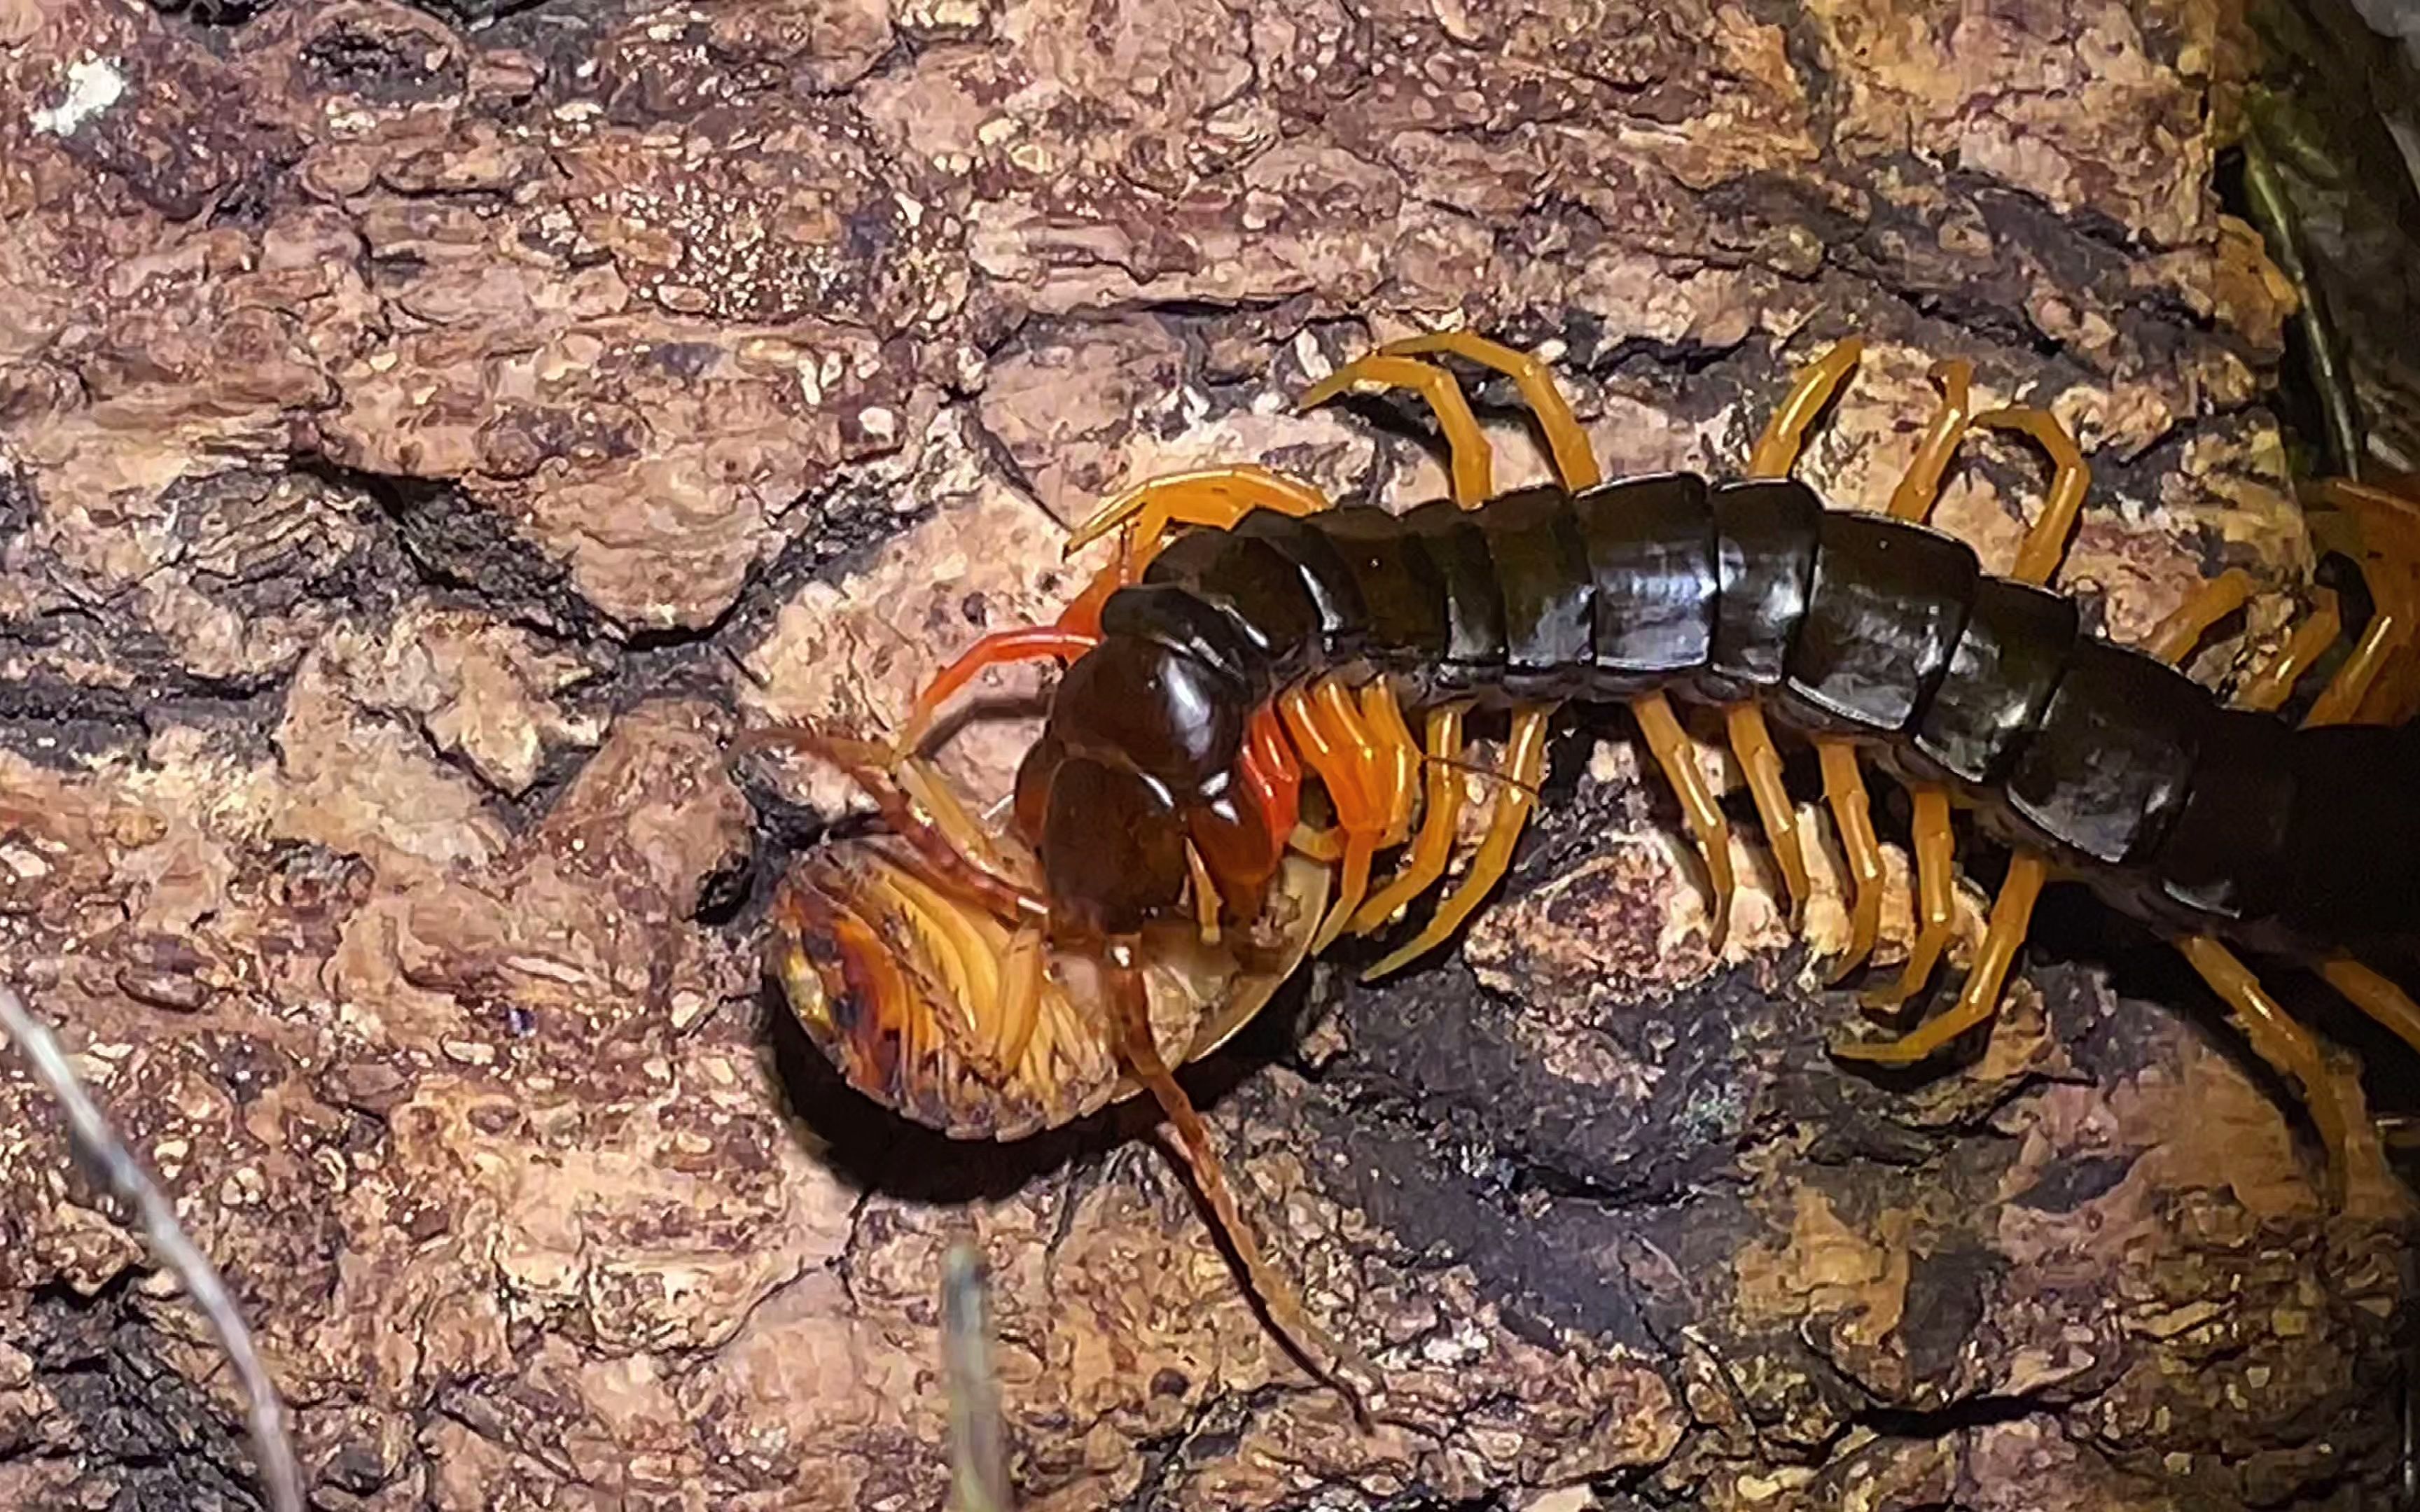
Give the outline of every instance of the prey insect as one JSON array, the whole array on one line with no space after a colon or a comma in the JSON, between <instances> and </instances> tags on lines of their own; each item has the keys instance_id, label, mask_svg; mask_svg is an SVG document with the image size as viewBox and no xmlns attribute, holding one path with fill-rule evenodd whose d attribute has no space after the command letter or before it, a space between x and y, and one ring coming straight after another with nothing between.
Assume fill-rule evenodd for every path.
<instances>
[{"instance_id":1,"label":"prey insect","mask_svg":"<svg viewBox=\"0 0 2420 1512\"><path fill-rule=\"evenodd\" d=\"M1308 390L1307 408L1359 388L1406 389L1426 401L1450 453L1450 496L1404 511L1333 506L1308 484L1248 464L1156 479L1109 502L1070 544L1116 537L1117 557L1053 624L992 633L938 676L888 746L810 726L764 733L839 763L876 799L891 834L823 847L787 877L775 909L774 967L801 1023L853 1086L910 1118L964 1137L1014 1138L1140 1091L1155 1097L1270 1317L1311 1364L1360 1405L1377 1372L1316 1327L1231 1194L1213 1140L1171 1070L1223 1042L1311 953L1388 929L1443 888L1423 920L1364 974L1394 973L1450 941L1506 873L1537 801L1554 713L1572 700L1625 704L1693 831L1710 888L1710 933L1719 952L1735 886L1730 832L1675 704L1717 710L1798 925L1811 883L1776 733L1812 745L1850 883L1849 942L1828 968L1835 982L1866 962L1878 938L1885 875L1867 780L1880 767L1911 794L1918 930L1906 965L1867 1001L1894 1009L1927 990L1954 938L1955 810L2013 853L1955 1001L1903 1035L1836 1041L1845 1059L1915 1065L1992 1022L2044 886L2070 877L2167 937L2226 1004L2246 1041L2301 1095L2341 1180L2351 1127L2319 1042L2264 987L2243 952L2305 964L2419 1052L2420 1007L2369 963L2409 959L2420 890L2420 510L2403 493L2341 483L2319 491L2329 521L2350 527L2374 610L2333 670L2313 670L2342 633L2328 595L2226 704L2177 666L2252 590L2241 570L2209 581L2138 647L2091 635L2054 583L2089 486L2088 465L2065 427L2040 408L1975 409L1966 363L1936 364L1939 405L1883 509L1833 510L1792 473L1808 432L1859 362L1860 343L1844 340L1797 376L1736 480L1669 474L1606 481L1569 404L1539 361L1460 332L1387 345ZM1044 729L1017 772L1009 833L980 824L920 751L934 718L983 669L1031 658L1063 662ZM2050 488L2013 560L1997 573L1927 520L1962 439L1978 427L2017 432L2051 459ZM1558 482L1498 495L1489 445L1445 357L1509 377L1543 436ZM1483 713L1507 718L1480 841L1451 878L1466 802L1465 725ZM2278 716L2304 684L2322 684L2297 724Z\"/></svg>"}]
</instances>

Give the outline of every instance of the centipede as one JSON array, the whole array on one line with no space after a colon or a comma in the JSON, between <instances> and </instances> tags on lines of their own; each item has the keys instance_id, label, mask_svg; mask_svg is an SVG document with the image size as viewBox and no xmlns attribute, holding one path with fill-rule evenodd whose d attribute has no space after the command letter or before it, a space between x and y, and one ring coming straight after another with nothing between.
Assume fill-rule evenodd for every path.
<instances>
[{"instance_id":1,"label":"centipede","mask_svg":"<svg viewBox=\"0 0 2420 1512\"><path fill-rule=\"evenodd\" d=\"M1846 876L1847 944L1823 970L1828 986L1865 967L1879 937L1885 872L1868 779L1880 773L1909 795L1916 929L1903 967L1863 995L1879 1011L1925 1001L1957 939L1958 813L2010 857L1954 996L1907 1029L1843 1028L1829 1047L1843 1061L1916 1068L1992 1025L2046 886L2076 883L2180 951L2314 1126L2339 1194L2355 1129L2319 1038L2283 1005L2262 972L2308 972L2417 1053L2420 1010L2393 975L2420 943L2420 493L2406 480L2312 484L2313 517L2355 565L2367 612L2358 622L2327 588L2225 698L2181 666L2256 587L2241 568L2207 579L2138 644L2100 634L2055 581L2092 482L2080 444L2049 409L1976 407L1970 363L1933 364L1938 401L1888 499L1838 507L1793 474L1810 436L1859 363L1861 341L1845 338L1796 373L1735 478L1668 472L1607 480L1553 371L1540 359L1466 330L1382 344L1307 388L1302 407L1401 390L1426 405L1447 456L1448 495L1401 510L1331 501L1300 479L1249 462L1158 477L1118 494L1070 536L1069 549L1113 543L1111 558L1051 623L992 630L938 674L888 740L811 720L752 735L838 765L872 799L879 829L820 845L792 864L772 904L768 967L801 1026L850 1086L901 1115L962 1139L1016 1139L1137 1095L1153 1098L1266 1315L1308 1365L1364 1412L1384 1381L1364 1357L1317 1326L1233 1196L1211 1134L1173 1071L1226 1043L1306 962L1350 937L1400 935L1361 974L1373 981L1413 966L1453 939L1506 876L1539 801L1558 710L1580 702L1626 707L1694 841L1718 958L1736 888L1730 822L1682 718L1718 728L1742 775L1796 934L1813 889L1781 741L1809 746ZM985 670L1033 660L1061 668L999 826L952 789L925 749L941 715ZM1962 440L1978 429L2014 433L2047 457L2048 489L2004 572L1929 520ZM1490 442L1456 374L1465 363L1510 383L1553 467L1553 483L1497 492ZM1493 763L1467 760L1468 731L1500 718Z\"/></svg>"}]
</instances>

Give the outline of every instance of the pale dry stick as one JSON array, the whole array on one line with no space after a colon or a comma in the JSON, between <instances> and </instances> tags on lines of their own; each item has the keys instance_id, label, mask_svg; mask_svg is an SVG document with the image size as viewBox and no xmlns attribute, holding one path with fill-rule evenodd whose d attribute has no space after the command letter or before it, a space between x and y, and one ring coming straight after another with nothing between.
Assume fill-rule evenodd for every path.
<instances>
[{"instance_id":1,"label":"pale dry stick","mask_svg":"<svg viewBox=\"0 0 2420 1512\"><path fill-rule=\"evenodd\" d=\"M954 1242L944 1256L942 1291L943 1361L950 1399L951 1453L954 1512L1010 1512L1012 1505L1007 1478L998 1383L992 1365L993 1332L982 1259L970 1242Z\"/></svg>"},{"instance_id":2,"label":"pale dry stick","mask_svg":"<svg viewBox=\"0 0 2420 1512\"><path fill-rule=\"evenodd\" d=\"M251 1333L213 1265L188 1236L168 1199L84 1088L48 1027L8 985L0 984L0 1028L63 1106L75 1146L90 1160L111 1193L135 1211L155 1254L177 1276L217 1335L246 1396L248 1420L260 1476L272 1512L302 1512L304 1504L299 1472L286 1428L284 1406L256 1352Z\"/></svg>"}]
</instances>

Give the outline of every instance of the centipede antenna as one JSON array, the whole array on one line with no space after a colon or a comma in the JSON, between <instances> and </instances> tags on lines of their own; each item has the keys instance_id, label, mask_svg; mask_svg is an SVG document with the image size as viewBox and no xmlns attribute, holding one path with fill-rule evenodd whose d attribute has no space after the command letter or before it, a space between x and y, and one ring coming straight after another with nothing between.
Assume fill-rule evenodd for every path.
<instances>
[{"instance_id":1,"label":"centipede antenna","mask_svg":"<svg viewBox=\"0 0 2420 1512\"><path fill-rule=\"evenodd\" d=\"M954 1512L1008 1512L1013 1504L1007 1472L1002 1417L992 1354L995 1345L987 1283L980 1251L962 1238L953 1242L944 1255L941 1290L942 1362L950 1406L950 1444Z\"/></svg>"},{"instance_id":2,"label":"centipede antenna","mask_svg":"<svg viewBox=\"0 0 2420 1512\"><path fill-rule=\"evenodd\" d=\"M1265 1258L1255 1230L1241 1212L1206 1125L1165 1062L1154 1037L1142 979L1130 942L1111 942L1104 960L1119 1052L1136 1080L1151 1092L1177 1135L1178 1146L1199 1191L1243 1266L1250 1286L1269 1317L1319 1379L1344 1396L1357 1422L1366 1427L1372 1422L1369 1400L1349 1376L1359 1375L1378 1390L1382 1381L1373 1366L1312 1323L1296 1291Z\"/></svg>"},{"instance_id":3,"label":"centipede antenna","mask_svg":"<svg viewBox=\"0 0 2420 1512\"><path fill-rule=\"evenodd\" d=\"M171 1201L116 1132L116 1126L90 1096L45 1023L33 1013L11 988L0 983L0 1028L63 1108L75 1148L85 1155L113 1196L134 1211L156 1257L177 1276L219 1339L247 1402L247 1419L260 1479L272 1512L302 1512L304 1504L301 1476L286 1427L287 1415L279 1392L259 1357L251 1332L214 1265L187 1234Z\"/></svg>"}]
</instances>

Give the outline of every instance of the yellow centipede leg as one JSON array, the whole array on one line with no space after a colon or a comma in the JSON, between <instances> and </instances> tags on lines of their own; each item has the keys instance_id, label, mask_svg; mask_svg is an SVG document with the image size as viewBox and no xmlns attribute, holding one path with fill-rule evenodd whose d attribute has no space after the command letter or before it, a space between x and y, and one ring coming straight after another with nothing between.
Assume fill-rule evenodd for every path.
<instances>
[{"instance_id":1,"label":"yellow centipede leg","mask_svg":"<svg viewBox=\"0 0 2420 1512\"><path fill-rule=\"evenodd\" d=\"M1381 356L1412 357L1440 353L1453 354L1512 378L1534 415L1545 438L1560 483L1567 491L1577 492L1595 486L1603 476L1584 431L1548 367L1535 358L1465 330L1412 337L1384 345L1377 350Z\"/></svg>"},{"instance_id":2,"label":"yellow centipede leg","mask_svg":"<svg viewBox=\"0 0 2420 1512\"><path fill-rule=\"evenodd\" d=\"M1387 956L1361 974L1365 982L1388 975L1448 940L1509 870L1516 843L1534 806L1537 786L1544 777L1552 704L1532 704L1516 710L1499 769L1506 779L1492 797L1489 827L1467 874L1415 939Z\"/></svg>"},{"instance_id":3,"label":"yellow centipede leg","mask_svg":"<svg viewBox=\"0 0 2420 1512\"><path fill-rule=\"evenodd\" d=\"M2010 578L2035 585L2048 584L2066 557L2069 541L2089 488L2091 471L2074 439L2049 410L2021 405L1986 411L1974 417L1974 425L2017 431L2032 439L2052 459L2055 469L2049 496L2038 519L2022 543Z\"/></svg>"},{"instance_id":4,"label":"yellow centipede leg","mask_svg":"<svg viewBox=\"0 0 2420 1512\"><path fill-rule=\"evenodd\" d=\"M1784 764L1759 706L1745 702L1726 709L1729 740L1744 769L1766 839L1780 872L1790 902L1790 927L1793 933L1800 927L1812 887L1806 866L1794 803L1784 783Z\"/></svg>"},{"instance_id":5,"label":"yellow centipede leg","mask_svg":"<svg viewBox=\"0 0 2420 1512\"><path fill-rule=\"evenodd\" d=\"M1428 711L1424 742L1429 756L1420 825L1403 869L1357 913L1351 927L1358 933L1371 933L1445 876L1465 796L1461 774L1451 764L1462 752L1465 705L1457 702Z\"/></svg>"},{"instance_id":6,"label":"yellow centipede leg","mask_svg":"<svg viewBox=\"0 0 2420 1512\"><path fill-rule=\"evenodd\" d=\"M1112 944L1107 971L1118 1051L1131 1074L1151 1092L1172 1127L1195 1183L1245 1269L1250 1286L1281 1333L1293 1342L1317 1375L1346 1396L1358 1420L1369 1421L1363 1389L1348 1377L1359 1375L1373 1394L1383 1388L1377 1370L1312 1322L1295 1287L1266 1259L1254 1227L1246 1219L1225 1178L1224 1167L1204 1122L1165 1063L1153 1036L1146 994L1131 943Z\"/></svg>"},{"instance_id":7,"label":"yellow centipede leg","mask_svg":"<svg viewBox=\"0 0 2420 1512\"><path fill-rule=\"evenodd\" d=\"M1789 475L1804 445L1807 431L1834 396L1862 356L1863 342L1853 337L1841 340L1798 374L1753 449L1745 475L1751 478L1779 478Z\"/></svg>"},{"instance_id":8,"label":"yellow centipede leg","mask_svg":"<svg viewBox=\"0 0 2420 1512\"><path fill-rule=\"evenodd\" d=\"M2320 964L2319 974L2344 997L2378 1024L2394 1033L2416 1052L2420 1052L2420 1005L2390 980L2351 958L2338 958Z\"/></svg>"},{"instance_id":9,"label":"yellow centipede leg","mask_svg":"<svg viewBox=\"0 0 2420 1512\"><path fill-rule=\"evenodd\" d=\"M1349 692L1333 677L1308 690L1295 689L1278 698L1278 711L1304 761L1326 786L1344 841L1338 898L1311 942L1313 954L1333 944L1363 900L1378 842L1385 831L1388 817L1373 786L1377 778L1374 748L1361 727Z\"/></svg>"},{"instance_id":10,"label":"yellow centipede leg","mask_svg":"<svg viewBox=\"0 0 2420 1512\"><path fill-rule=\"evenodd\" d=\"M2341 629L2341 616L2335 594L2322 588L2316 593L2314 610L2292 629L2275 654L2242 686L2236 702L2242 708L2260 712L2273 712L2285 702L2301 678L2336 639Z\"/></svg>"},{"instance_id":11,"label":"yellow centipede leg","mask_svg":"<svg viewBox=\"0 0 2420 1512\"><path fill-rule=\"evenodd\" d=\"M1935 784L1918 782L1907 785L1915 809L1914 831L1920 929L1900 979L1893 986L1867 994L1863 1001L1870 1009L1894 1009L1924 989L1957 928L1954 901L1955 844L1948 793ZM1971 365L1962 360L1936 363L1931 373L1943 395L1910 466L1894 491L1888 511L1896 517L1918 523L1927 520L1938 499L1941 483L1971 418Z\"/></svg>"},{"instance_id":12,"label":"yellow centipede leg","mask_svg":"<svg viewBox=\"0 0 2420 1512\"><path fill-rule=\"evenodd\" d=\"M1850 872L1853 887L1850 945L1826 976L1827 984L1838 981L1869 954L1878 937L1884 877L1883 855L1871 823L1869 796L1864 782L1854 741L1840 737L1819 737L1814 741L1821 762L1826 795Z\"/></svg>"},{"instance_id":13,"label":"yellow centipede leg","mask_svg":"<svg viewBox=\"0 0 2420 1512\"><path fill-rule=\"evenodd\" d=\"M1683 729L1668 699L1659 692L1632 699L1630 705L1649 746L1675 793L1699 842L1709 875L1711 901L1710 950L1719 957L1727 939L1735 882L1731 861L1728 823L1697 759L1695 748Z\"/></svg>"},{"instance_id":14,"label":"yellow centipede leg","mask_svg":"<svg viewBox=\"0 0 2420 1512\"><path fill-rule=\"evenodd\" d=\"M1918 1064L1969 1030L1989 1022L1996 1012L2008 973L2028 932L2032 912L2049 872L2041 856L2022 852L2013 858L1992 912L1985 937L1954 1007L1901 1037L1885 1040L1835 1041L1832 1051L1843 1058L1898 1066Z\"/></svg>"},{"instance_id":15,"label":"yellow centipede leg","mask_svg":"<svg viewBox=\"0 0 2420 1512\"><path fill-rule=\"evenodd\" d=\"M2147 654L2174 664L2182 662L2213 625L2249 602L2255 584L2250 575L2242 568L2230 568L2216 578L2201 582L2180 606L2157 625L2143 647Z\"/></svg>"},{"instance_id":16,"label":"yellow centipede leg","mask_svg":"<svg viewBox=\"0 0 2420 1512\"><path fill-rule=\"evenodd\" d=\"M1956 931L1954 836L1948 794L1937 786L1923 784L1909 789L1914 801L1914 833L1918 886L1919 932L1901 975L1895 985L1867 994L1863 1000L1869 1009L1894 1009L1923 990Z\"/></svg>"},{"instance_id":17,"label":"yellow centipede leg","mask_svg":"<svg viewBox=\"0 0 2420 1512\"><path fill-rule=\"evenodd\" d=\"M2236 1025L2261 1057L2297 1087L2321 1137L2328 1157L2328 1193L2332 1207L2342 1202L2350 1163L2350 1122L2336 1095L2335 1085L2322 1059L2318 1042L2259 983L2251 971L2222 943L2206 935L2179 938L2177 948L2229 1008Z\"/></svg>"},{"instance_id":18,"label":"yellow centipede leg","mask_svg":"<svg viewBox=\"0 0 2420 1512\"><path fill-rule=\"evenodd\" d=\"M1263 467L1249 464L1203 469L1155 478L1133 486L1109 501L1070 535L1064 548L1069 555L1131 522L1138 526L1139 545L1147 552L1171 525L1179 524L1226 528L1256 507L1297 517L1325 510L1328 501L1318 489Z\"/></svg>"},{"instance_id":19,"label":"yellow centipede leg","mask_svg":"<svg viewBox=\"0 0 2420 1512\"><path fill-rule=\"evenodd\" d=\"M2354 517L2361 536L2358 553L2375 609L2353 651L2315 702L2305 723L2311 725L2356 721L2399 723L2412 713L2415 652L2420 654L2420 503L2382 486L2335 478L2319 487L2319 496Z\"/></svg>"},{"instance_id":20,"label":"yellow centipede leg","mask_svg":"<svg viewBox=\"0 0 2420 1512\"><path fill-rule=\"evenodd\" d=\"M1947 360L1934 364L1930 375L1941 391L1942 398L1918 446L1916 454L1893 492L1887 510L1894 517L1919 523L1927 519L1937 500L1944 475L1971 420L1972 364L1962 360Z\"/></svg>"},{"instance_id":21,"label":"yellow centipede leg","mask_svg":"<svg viewBox=\"0 0 2420 1512\"><path fill-rule=\"evenodd\" d=\"M1374 798L1387 822L1378 841L1381 846L1400 845L1411 834L1411 824L1419 796L1420 750L1410 733L1390 681L1379 676L1364 686L1359 694L1359 719L1373 747Z\"/></svg>"},{"instance_id":22,"label":"yellow centipede leg","mask_svg":"<svg viewBox=\"0 0 2420 1512\"><path fill-rule=\"evenodd\" d=\"M1298 404L1303 410L1314 408L1359 384L1408 389L1421 394L1437 421L1450 448L1452 498L1463 508L1471 508L1485 501L1492 490L1492 450L1458 384L1447 370L1415 359L1376 353L1353 361L1304 392Z\"/></svg>"}]
</instances>

